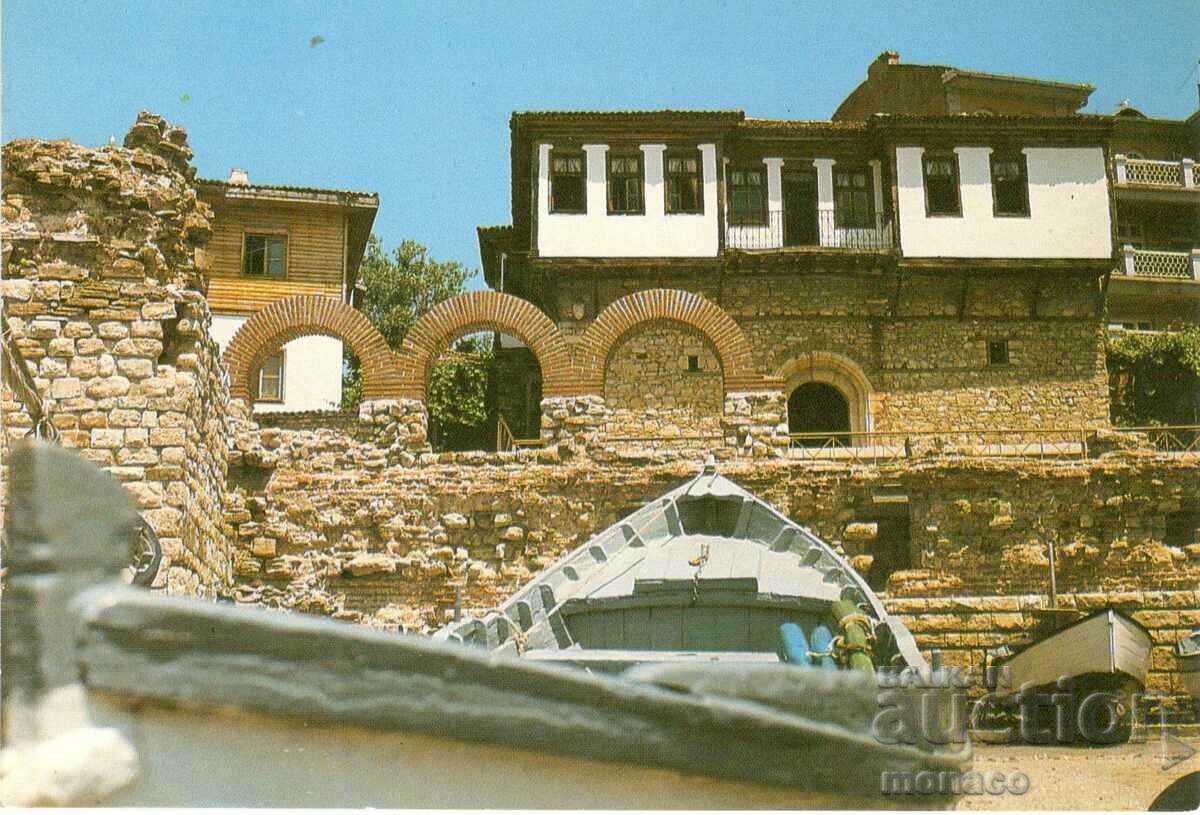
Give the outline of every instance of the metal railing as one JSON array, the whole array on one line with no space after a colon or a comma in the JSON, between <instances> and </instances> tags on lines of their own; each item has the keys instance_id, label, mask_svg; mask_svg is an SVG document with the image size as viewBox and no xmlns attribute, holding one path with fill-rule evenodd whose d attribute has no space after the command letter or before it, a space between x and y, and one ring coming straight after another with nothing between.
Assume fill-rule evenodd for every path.
<instances>
[{"instance_id":1,"label":"metal railing","mask_svg":"<svg viewBox=\"0 0 1200 815\"><path fill-rule=\"evenodd\" d=\"M1190 280L1200 280L1200 248L1189 251L1170 251L1139 249L1127 244L1122 247L1122 260L1123 272L1127 276L1167 279Z\"/></svg>"},{"instance_id":2,"label":"metal railing","mask_svg":"<svg viewBox=\"0 0 1200 815\"><path fill-rule=\"evenodd\" d=\"M1176 161L1169 161L1131 158L1118 154L1114 159L1116 182L1120 184L1181 188L1193 188L1197 186L1194 167L1195 161L1189 158Z\"/></svg>"},{"instance_id":3,"label":"metal railing","mask_svg":"<svg viewBox=\"0 0 1200 815\"><path fill-rule=\"evenodd\" d=\"M1145 435L1149 443L1158 451L1171 454L1200 454L1200 425L1182 425L1178 426L1168 426L1120 428L1113 428L1118 431L1136 433Z\"/></svg>"},{"instance_id":4,"label":"metal railing","mask_svg":"<svg viewBox=\"0 0 1200 815\"><path fill-rule=\"evenodd\" d=\"M873 432L838 434L820 433L790 434L790 457L813 460L842 460L869 463L879 463L911 458L1027 458L1085 458L1087 454L1087 437L1091 431L1079 429L1047 430L1037 429L896 432Z\"/></svg>"},{"instance_id":5,"label":"metal railing","mask_svg":"<svg viewBox=\"0 0 1200 815\"><path fill-rule=\"evenodd\" d=\"M497 417L496 442L496 452L509 452L517 449L539 447L542 443L540 438L534 439L520 439L516 438L504 417L501 415Z\"/></svg>"},{"instance_id":6,"label":"metal railing","mask_svg":"<svg viewBox=\"0 0 1200 815\"><path fill-rule=\"evenodd\" d=\"M916 458L952 459L1007 458L1086 459L1096 452L1088 444L1097 432L1093 429L1034 429L955 430L950 431L819 433L789 434L789 457L804 460L877 464ZM1176 455L1189 454L1200 455L1200 425L1114 428L1113 433L1138 435L1158 452Z\"/></svg>"},{"instance_id":7,"label":"metal railing","mask_svg":"<svg viewBox=\"0 0 1200 815\"><path fill-rule=\"evenodd\" d=\"M822 210L792 217L784 210L775 210L766 213L766 218L760 223L729 223L726 230L726 248L742 250L795 249L832 249L866 251L883 251L894 248L891 220L878 213L865 221L852 221L839 217L833 210Z\"/></svg>"}]
</instances>

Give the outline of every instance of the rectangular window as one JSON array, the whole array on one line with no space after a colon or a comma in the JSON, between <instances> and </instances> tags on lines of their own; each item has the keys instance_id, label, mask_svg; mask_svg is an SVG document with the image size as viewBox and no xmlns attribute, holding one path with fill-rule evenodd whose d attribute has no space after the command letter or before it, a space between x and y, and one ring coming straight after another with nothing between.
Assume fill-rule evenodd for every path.
<instances>
[{"instance_id":1,"label":"rectangular window","mask_svg":"<svg viewBox=\"0 0 1200 815\"><path fill-rule=\"evenodd\" d=\"M834 169L835 221L838 227L849 228L858 228L874 226L874 197L872 177L868 170L856 169Z\"/></svg>"},{"instance_id":2,"label":"rectangular window","mask_svg":"<svg viewBox=\"0 0 1200 815\"><path fill-rule=\"evenodd\" d=\"M924 180L927 216L961 216L961 203L959 191L959 173L957 156L952 153L943 155L926 155L924 159Z\"/></svg>"},{"instance_id":3,"label":"rectangular window","mask_svg":"<svg viewBox=\"0 0 1200 815\"><path fill-rule=\"evenodd\" d=\"M697 214L703 212L703 176L701 155L697 152L692 154L666 155L666 213L686 213Z\"/></svg>"},{"instance_id":4,"label":"rectangular window","mask_svg":"<svg viewBox=\"0 0 1200 815\"><path fill-rule=\"evenodd\" d=\"M610 154L608 158L608 210L610 214L640 214L644 212L642 192L643 188L642 161L640 156Z\"/></svg>"},{"instance_id":5,"label":"rectangular window","mask_svg":"<svg viewBox=\"0 0 1200 815\"><path fill-rule=\"evenodd\" d=\"M551 154L550 193L550 213L586 213L586 156L581 153L562 153L553 150Z\"/></svg>"},{"instance_id":6,"label":"rectangular window","mask_svg":"<svg viewBox=\"0 0 1200 815\"><path fill-rule=\"evenodd\" d=\"M1009 344L1007 340L1001 340L997 341L989 341L987 347L989 365L1005 365L1009 364Z\"/></svg>"},{"instance_id":7,"label":"rectangular window","mask_svg":"<svg viewBox=\"0 0 1200 815\"><path fill-rule=\"evenodd\" d=\"M690 372L697 372L700 370L699 359L698 355L688 355L687 359L688 361L688 366L687 370Z\"/></svg>"},{"instance_id":8,"label":"rectangular window","mask_svg":"<svg viewBox=\"0 0 1200 815\"><path fill-rule=\"evenodd\" d=\"M1009 154L1000 154L992 153L991 158L991 177L993 192L994 216L1030 216L1027 172L1025 155L1021 153Z\"/></svg>"},{"instance_id":9,"label":"rectangular window","mask_svg":"<svg viewBox=\"0 0 1200 815\"><path fill-rule=\"evenodd\" d=\"M266 276L280 278L286 277L286 261L287 243L286 236L246 234L244 238L243 261L243 271L245 275Z\"/></svg>"},{"instance_id":10,"label":"rectangular window","mask_svg":"<svg viewBox=\"0 0 1200 815\"><path fill-rule=\"evenodd\" d=\"M284 352L283 349L265 359L259 371L257 401L278 402L283 402Z\"/></svg>"},{"instance_id":11,"label":"rectangular window","mask_svg":"<svg viewBox=\"0 0 1200 815\"><path fill-rule=\"evenodd\" d=\"M765 170L757 169L731 169L729 173L729 222L734 225L762 225L766 223L765 190Z\"/></svg>"}]
</instances>

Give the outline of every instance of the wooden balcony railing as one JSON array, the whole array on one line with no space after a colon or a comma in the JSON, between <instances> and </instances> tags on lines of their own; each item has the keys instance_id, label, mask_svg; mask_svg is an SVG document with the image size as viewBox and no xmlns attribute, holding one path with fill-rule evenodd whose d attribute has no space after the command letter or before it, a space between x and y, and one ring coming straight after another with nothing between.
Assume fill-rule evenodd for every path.
<instances>
[{"instance_id":1,"label":"wooden balcony railing","mask_svg":"<svg viewBox=\"0 0 1200 815\"><path fill-rule=\"evenodd\" d=\"M1177 161L1150 160L1116 155L1114 159L1114 172L1117 185L1133 185L1170 188L1193 189L1197 188L1197 183L1194 159L1187 158Z\"/></svg>"},{"instance_id":2,"label":"wooden balcony railing","mask_svg":"<svg viewBox=\"0 0 1200 815\"><path fill-rule=\"evenodd\" d=\"M1125 276L1183 280L1200 280L1200 248L1194 248L1190 251L1168 251L1137 249L1127 244L1122 247L1122 270Z\"/></svg>"}]
</instances>

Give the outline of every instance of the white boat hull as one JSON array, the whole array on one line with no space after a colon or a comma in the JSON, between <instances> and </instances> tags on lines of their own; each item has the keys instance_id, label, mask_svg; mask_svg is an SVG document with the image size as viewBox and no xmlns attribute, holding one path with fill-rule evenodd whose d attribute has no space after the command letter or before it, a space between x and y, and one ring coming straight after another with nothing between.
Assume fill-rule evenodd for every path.
<instances>
[{"instance_id":1,"label":"white boat hull","mask_svg":"<svg viewBox=\"0 0 1200 815\"><path fill-rule=\"evenodd\" d=\"M1125 674L1144 687L1148 668L1149 655L1152 644L1150 637L1141 627L1124 616L1109 609L1070 626L1024 649L1003 664L997 672L996 692L1001 698L1017 693L1024 687L1040 687L1054 684L1060 680L1091 674Z\"/></svg>"}]
</instances>

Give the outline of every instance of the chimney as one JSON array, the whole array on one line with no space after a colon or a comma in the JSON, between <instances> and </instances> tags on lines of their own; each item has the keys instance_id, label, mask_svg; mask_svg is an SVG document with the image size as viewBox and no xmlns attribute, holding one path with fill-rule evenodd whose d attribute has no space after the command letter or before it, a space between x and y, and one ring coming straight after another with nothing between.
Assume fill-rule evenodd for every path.
<instances>
[{"instance_id":1,"label":"chimney","mask_svg":"<svg viewBox=\"0 0 1200 815\"><path fill-rule=\"evenodd\" d=\"M248 173L243 169L235 167L231 169L228 181L229 184L236 185L249 185L249 180Z\"/></svg>"},{"instance_id":2,"label":"chimney","mask_svg":"<svg viewBox=\"0 0 1200 815\"><path fill-rule=\"evenodd\" d=\"M880 53L872 63L868 66L868 78L875 76L877 72L886 67L899 64L899 54L895 51L889 50Z\"/></svg>"}]
</instances>

